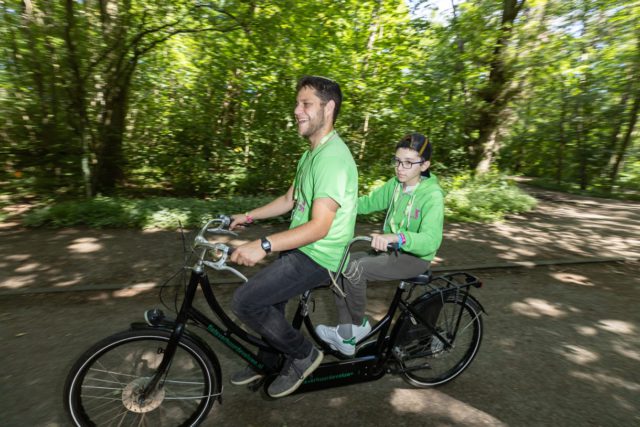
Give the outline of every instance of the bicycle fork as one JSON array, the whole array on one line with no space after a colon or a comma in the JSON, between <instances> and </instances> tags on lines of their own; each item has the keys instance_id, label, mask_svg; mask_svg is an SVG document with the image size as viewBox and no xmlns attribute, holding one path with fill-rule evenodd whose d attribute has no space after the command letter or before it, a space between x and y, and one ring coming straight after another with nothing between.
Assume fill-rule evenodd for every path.
<instances>
[{"instance_id":1,"label":"bicycle fork","mask_svg":"<svg viewBox=\"0 0 640 427\"><path fill-rule=\"evenodd\" d=\"M200 269L194 268L190 278L180 310L173 326L173 330L170 338L164 351L162 360L157 370L138 398L141 404L144 403L145 398L154 394L158 387L162 387L161 379L166 376L169 369L179 343L183 335L188 318L187 307L191 306L195 296L199 281L199 277L203 272L201 266Z\"/></svg>"}]
</instances>

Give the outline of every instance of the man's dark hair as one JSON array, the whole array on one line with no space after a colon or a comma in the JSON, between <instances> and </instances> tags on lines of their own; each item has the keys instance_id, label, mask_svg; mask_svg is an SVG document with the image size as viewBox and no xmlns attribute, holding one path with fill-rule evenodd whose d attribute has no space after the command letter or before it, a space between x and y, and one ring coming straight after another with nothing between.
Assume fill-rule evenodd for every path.
<instances>
[{"instance_id":1,"label":"man's dark hair","mask_svg":"<svg viewBox=\"0 0 640 427\"><path fill-rule=\"evenodd\" d=\"M421 157L424 161L430 161L432 154L432 146L429 140L425 135L418 133L411 133L406 135L398 142L396 146L396 150L400 148L408 148L416 151ZM430 168L420 174L423 176L430 177Z\"/></svg>"},{"instance_id":2,"label":"man's dark hair","mask_svg":"<svg viewBox=\"0 0 640 427\"><path fill-rule=\"evenodd\" d=\"M297 82L296 93L298 93L303 87L309 87L315 90L316 96L318 96L321 100L325 104L332 100L334 101L335 105L333 117L333 123L334 125L339 114L342 101L342 93L339 84L336 82L327 78L318 76L304 76Z\"/></svg>"}]
</instances>

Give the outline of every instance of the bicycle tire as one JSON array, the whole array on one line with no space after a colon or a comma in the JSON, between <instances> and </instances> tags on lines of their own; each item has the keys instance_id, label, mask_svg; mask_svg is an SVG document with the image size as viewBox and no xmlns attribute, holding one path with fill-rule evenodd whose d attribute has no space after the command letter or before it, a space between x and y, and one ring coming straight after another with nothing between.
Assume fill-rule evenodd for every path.
<instances>
[{"instance_id":1,"label":"bicycle tire","mask_svg":"<svg viewBox=\"0 0 640 427\"><path fill-rule=\"evenodd\" d=\"M165 330L147 328L139 330L126 331L108 337L94 345L77 360L68 375L64 390L65 409L76 426L141 425L166 426L195 426L202 422L210 411L220 389L220 380L212 361L205 350L187 336L182 337L168 371L162 379L162 385L155 394L142 403L137 400L136 391L141 389L153 374L160 363L171 333Z\"/></svg>"},{"instance_id":2,"label":"bicycle tire","mask_svg":"<svg viewBox=\"0 0 640 427\"><path fill-rule=\"evenodd\" d=\"M400 371L407 382L417 387L424 388L442 385L454 379L466 369L477 355L483 337L483 322L481 316L481 309L472 298L463 298L464 294L453 291L446 291L437 293L412 304L428 321L434 322L436 329L444 338L451 339L454 335L458 313L463 313L452 345L449 349L423 325L418 320L415 325L409 315L404 316L399 326L399 330L393 352L400 366Z\"/></svg>"}]
</instances>

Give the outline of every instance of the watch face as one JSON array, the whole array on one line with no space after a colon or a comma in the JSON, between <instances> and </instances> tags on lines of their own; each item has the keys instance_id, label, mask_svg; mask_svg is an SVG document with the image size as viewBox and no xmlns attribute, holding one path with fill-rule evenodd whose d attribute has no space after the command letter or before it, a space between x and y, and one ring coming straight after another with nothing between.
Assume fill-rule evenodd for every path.
<instances>
[{"instance_id":1,"label":"watch face","mask_svg":"<svg viewBox=\"0 0 640 427\"><path fill-rule=\"evenodd\" d=\"M271 250L271 245L269 241L265 238L262 238L261 241L261 245L264 251L265 250L268 254Z\"/></svg>"}]
</instances>

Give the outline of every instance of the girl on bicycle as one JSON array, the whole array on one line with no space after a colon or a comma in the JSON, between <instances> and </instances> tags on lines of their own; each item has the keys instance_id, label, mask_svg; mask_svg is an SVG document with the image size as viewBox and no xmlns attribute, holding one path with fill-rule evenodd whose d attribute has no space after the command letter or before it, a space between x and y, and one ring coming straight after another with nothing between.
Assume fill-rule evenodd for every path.
<instances>
[{"instance_id":1,"label":"girl on bicycle","mask_svg":"<svg viewBox=\"0 0 640 427\"><path fill-rule=\"evenodd\" d=\"M364 313L366 305L366 287L368 281L389 281L411 278L427 271L442 241L444 210L444 194L436 177L430 171L432 147L427 138L418 132L404 136L397 145L392 164L395 168L396 176L369 194L358 198L358 214L366 214L387 209L382 234L373 232L371 246L376 254L358 252L353 254L344 274L343 285L346 297L335 295L339 323L335 328L319 324L315 332L334 349L346 355L355 355L355 345L371 331L371 327ZM387 245L397 243L399 250L395 253L387 253Z\"/></svg>"}]
</instances>

